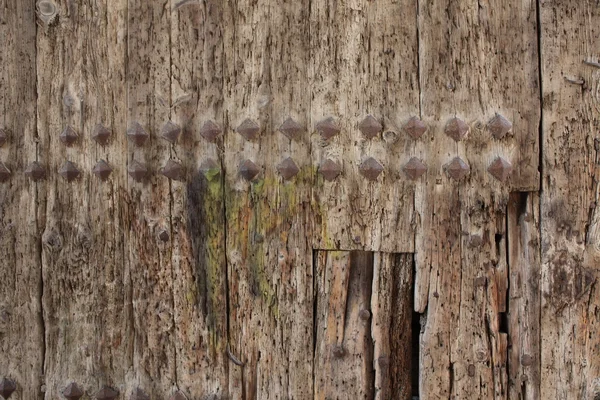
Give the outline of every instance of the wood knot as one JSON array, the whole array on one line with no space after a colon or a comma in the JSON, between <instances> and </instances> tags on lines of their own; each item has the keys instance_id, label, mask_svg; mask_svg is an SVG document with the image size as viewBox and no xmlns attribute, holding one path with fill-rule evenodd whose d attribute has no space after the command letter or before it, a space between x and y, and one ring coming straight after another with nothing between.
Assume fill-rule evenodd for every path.
<instances>
[{"instance_id":1,"label":"wood knot","mask_svg":"<svg viewBox=\"0 0 600 400\"><path fill-rule=\"evenodd\" d=\"M37 3L37 9L39 18L41 19L46 26L52 24L58 15L57 7L54 2L47 0L42 0Z\"/></svg>"}]
</instances>

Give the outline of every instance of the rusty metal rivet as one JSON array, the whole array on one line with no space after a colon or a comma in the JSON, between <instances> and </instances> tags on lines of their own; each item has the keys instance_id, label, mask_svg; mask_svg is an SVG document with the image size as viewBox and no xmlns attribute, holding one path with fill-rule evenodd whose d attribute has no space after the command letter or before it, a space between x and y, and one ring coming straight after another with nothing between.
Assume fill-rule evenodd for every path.
<instances>
[{"instance_id":1,"label":"rusty metal rivet","mask_svg":"<svg viewBox=\"0 0 600 400\"><path fill-rule=\"evenodd\" d=\"M16 389L16 383L8 378L4 378L0 383L0 394L4 399L8 399L11 395Z\"/></svg>"},{"instance_id":2,"label":"rusty metal rivet","mask_svg":"<svg viewBox=\"0 0 600 400\"><path fill-rule=\"evenodd\" d=\"M169 232L165 229L161 229L158 235L158 236L161 241L166 242L168 241L170 237Z\"/></svg>"},{"instance_id":3,"label":"rusty metal rivet","mask_svg":"<svg viewBox=\"0 0 600 400\"><path fill-rule=\"evenodd\" d=\"M487 278L485 276L481 276L476 278L474 283L476 287L481 287L485 286L487 282Z\"/></svg>"},{"instance_id":4,"label":"rusty metal rivet","mask_svg":"<svg viewBox=\"0 0 600 400\"><path fill-rule=\"evenodd\" d=\"M220 127L214 122L211 120L207 120L200 129L200 135L204 137L205 139L209 141L213 141L220 135L222 131Z\"/></svg>"},{"instance_id":5,"label":"rusty metal rivet","mask_svg":"<svg viewBox=\"0 0 600 400\"><path fill-rule=\"evenodd\" d=\"M149 137L149 135L139 122L134 122L127 131L127 135L132 141L136 146L143 146Z\"/></svg>"},{"instance_id":6,"label":"rusty metal rivet","mask_svg":"<svg viewBox=\"0 0 600 400\"><path fill-rule=\"evenodd\" d=\"M424 122L419 119L419 118L415 116L411 117L403 127L403 130L410 136L414 139L418 139L426 132L427 128Z\"/></svg>"},{"instance_id":7,"label":"rusty metal rivet","mask_svg":"<svg viewBox=\"0 0 600 400\"><path fill-rule=\"evenodd\" d=\"M58 172L61 176L69 182L70 182L76 179L80 176L80 172L76 166L75 165L75 164L70 161L66 161L61 167Z\"/></svg>"},{"instance_id":8,"label":"rusty metal rivet","mask_svg":"<svg viewBox=\"0 0 600 400\"><path fill-rule=\"evenodd\" d=\"M469 165L464 162L461 158L457 157L450 162L446 166L446 170L449 176L458 181L465 177L470 173L470 169Z\"/></svg>"},{"instance_id":9,"label":"rusty metal rivet","mask_svg":"<svg viewBox=\"0 0 600 400\"><path fill-rule=\"evenodd\" d=\"M469 377L474 377L476 372L476 368L474 364L469 364L467 369Z\"/></svg>"},{"instance_id":10,"label":"rusty metal rivet","mask_svg":"<svg viewBox=\"0 0 600 400\"><path fill-rule=\"evenodd\" d=\"M444 130L447 135L456 141L460 141L466 137L469 131L469 126L465 122L458 118L451 118L447 123Z\"/></svg>"},{"instance_id":11,"label":"rusty metal rivet","mask_svg":"<svg viewBox=\"0 0 600 400\"><path fill-rule=\"evenodd\" d=\"M103 160L99 160L94 167L93 166L92 172L102 180L106 180L110 175L112 171L112 169L108 164L107 162Z\"/></svg>"},{"instance_id":12,"label":"rusty metal rivet","mask_svg":"<svg viewBox=\"0 0 600 400\"><path fill-rule=\"evenodd\" d=\"M526 366L530 366L533 364L534 360L533 356L528 354L525 354L521 356L521 365Z\"/></svg>"},{"instance_id":13,"label":"rusty metal rivet","mask_svg":"<svg viewBox=\"0 0 600 400\"><path fill-rule=\"evenodd\" d=\"M383 129L382 124L375 118L371 115L367 115L361 122L359 125L359 129L363 134L366 138L370 139L378 135Z\"/></svg>"},{"instance_id":14,"label":"rusty metal rivet","mask_svg":"<svg viewBox=\"0 0 600 400\"><path fill-rule=\"evenodd\" d=\"M79 400L83 395L84 394L82 389L74 382L71 382L62 392L63 395L66 399L71 400Z\"/></svg>"},{"instance_id":15,"label":"rusty metal rivet","mask_svg":"<svg viewBox=\"0 0 600 400\"><path fill-rule=\"evenodd\" d=\"M107 144L109 140L111 135L111 131L102 124L100 123L94 127L92 134L92 139L101 145L105 145Z\"/></svg>"},{"instance_id":16,"label":"rusty metal rivet","mask_svg":"<svg viewBox=\"0 0 600 400\"><path fill-rule=\"evenodd\" d=\"M239 167L239 174L245 179L249 181L253 180L258 174L260 171L259 167L253 162L251 160L247 159L243 161L242 161Z\"/></svg>"},{"instance_id":17,"label":"rusty metal rivet","mask_svg":"<svg viewBox=\"0 0 600 400\"><path fill-rule=\"evenodd\" d=\"M327 159L321 163L319 167L319 171L324 178L324 179L328 181L332 181L336 179L342 172L341 167L338 163L331 160L331 159Z\"/></svg>"},{"instance_id":18,"label":"rusty metal rivet","mask_svg":"<svg viewBox=\"0 0 600 400\"><path fill-rule=\"evenodd\" d=\"M219 164L213 159L208 159L206 160L201 164L199 169L207 179L211 180L219 176L220 174L221 168Z\"/></svg>"},{"instance_id":19,"label":"rusty metal rivet","mask_svg":"<svg viewBox=\"0 0 600 400\"><path fill-rule=\"evenodd\" d=\"M139 182L143 180L147 177L148 173L148 170L145 165L137 161L134 160L129 164L128 169L128 173L134 180Z\"/></svg>"},{"instance_id":20,"label":"rusty metal rivet","mask_svg":"<svg viewBox=\"0 0 600 400\"><path fill-rule=\"evenodd\" d=\"M281 176L286 180L288 180L297 175L299 171L298 167L291 157L288 157L280 163L277 167L277 169Z\"/></svg>"},{"instance_id":21,"label":"rusty metal rivet","mask_svg":"<svg viewBox=\"0 0 600 400\"><path fill-rule=\"evenodd\" d=\"M187 400L187 398L180 392L175 392L170 398L169 396L169 400Z\"/></svg>"},{"instance_id":22,"label":"rusty metal rivet","mask_svg":"<svg viewBox=\"0 0 600 400\"><path fill-rule=\"evenodd\" d=\"M288 117L279 128L279 131L283 133L287 137L291 140L297 139L304 130L304 129L300 124L290 117Z\"/></svg>"},{"instance_id":23,"label":"rusty metal rivet","mask_svg":"<svg viewBox=\"0 0 600 400\"><path fill-rule=\"evenodd\" d=\"M27 167L24 171L25 175L29 176L33 181L38 181L44 179L46 174L45 170L39 162L35 161L30 164Z\"/></svg>"},{"instance_id":24,"label":"rusty metal rivet","mask_svg":"<svg viewBox=\"0 0 600 400\"><path fill-rule=\"evenodd\" d=\"M387 356L380 356L377 360L379 367L383 369L389 367L390 363L390 358Z\"/></svg>"},{"instance_id":25,"label":"rusty metal rivet","mask_svg":"<svg viewBox=\"0 0 600 400\"><path fill-rule=\"evenodd\" d=\"M471 235L469 239L469 247L471 248L475 248L479 247L483 244L483 240L481 236L477 234L473 235Z\"/></svg>"},{"instance_id":26,"label":"rusty metal rivet","mask_svg":"<svg viewBox=\"0 0 600 400\"><path fill-rule=\"evenodd\" d=\"M77 133L71 126L67 126L61 133L59 136L60 141L64 143L65 145L69 146L76 142L78 138L78 134Z\"/></svg>"},{"instance_id":27,"label":"rusty metal rivet","mask_svg":"<svg viewBox=\"0 0 600 400\"><path fill-rule=\"evenodd\" d=\"M184 167L179 163L175 161L170 159L166 164L160 171L162 175L170 179L175 180L183 180L185 173Z\"/></svg>"},{"instance_id":28,"label":"rusty metal rivet","mask_svg":"<svg viewBox=\"0 0 600 400\"><path fill-rule=\"evenodd\" d=\"M488 125L488 129L494 138L501 139L505 137L509 132L512 128L512 123L500 114L496 114L496 116L489 121Z\"/></svg>"},{"instance_id":29,"label":"rusty metal rivet","mask_svg":"<svg viewBox=\"0 0 600 400\"><path fill-rule=\"evenodd\" d=\"M150 400L150 398L142 389L138 387L132 393L130 397L130 400Z\"/></svg>"},{"instance_id":30,"label":"rusty metal rivet","mask_svg":"<svg viewBox=\"0 0 600 400\"><path fill-rule=\"evenodd\" d=\"M383 172L384 168L379 162L372 157L370 157L363 161L359 167L359 171L363 176L372 181L376 181L379 175Z\"/></svg>"},{"instance_id":31,"label":"rusty metal rivet","mask_svg":"<svg viewBox=\"0 0 600 400\"><path fill-rule=\"evenodd\" d=\"M176 143L178 140L181 133L181 129L178 125L171 121L168 121L163 127L161 130L161 136L166 140L172 143Z\"/></svg>"},{"instance_id":32,"label":"rusty metal rivet","mask_svg":"<svg viewBox=\"0 0 600 400\"><path fill-rule=\"evenodd\" d=\"M362 309L359 313L359 318L364 321L365 321L369 320L371 316L371 312L370 311L366 309Z\"/></svg>"},{"instance_id":33,"label":"rusty metal rivet","mask_svg":"<svg viewBox=\"0 0 600 400\"><path fill-rule=\"evenodd\" d=\"M337 344L333 347L332 352L332 353L335 358L341 358L344 356L345 352L345 351L342 345Z\"/></svg>"},{"instance_id":34,"label":"rusty metal rivet","mask_svg":"<svg viewBox=\"0 0 600 400\"><path fill-rule=\"evenodd\" d=\"M6 129L2 128L0 128L0 147L4 145L6 142L8 138L8 133Z\"/></svg>"},{"instance_id":35,"label":"rusty metal rivet","mask_svg":"<svg viewBox=\"0 0 600 400\"><path fill-rule=\"evenodd\" d=\"M114 389L108 386L104 386L95 394L95 398L98 400L113 400L117 397L119 393Z\"/></svg>"},{"instance_id":36,"label":"rusty metal rivet","mask_svg":"<svg viewBox=\"0 0 600 400\"><path fill-rule=\"evenodd\" d=\"M236 130L239 134L243 136L246 140L250 141L255 139L258 135L260 131L260 127L257 123L250 119L245 119L238 127Z\"/></svg>"},{"instance_id":37,"label":"rusty metal rivet","mask_svg":"<svg viewBox=\"0 0 600 400\"><path fill-rule=\"evenodd\" d=\"M488 168L488 172L495 178L501 182L505 182L510 175L512 171L512 167L511 163L501 157L497 157Z\"/></svg>"},{"instance_id":38,"label":"rusty metal rivet","mask_svg":"<svg viewBox=\"0 0 600 400\"><path fill-rule=\"evenodd\" d=\"M316 128L324 139L329 139L336 135L340 133L340 129L335 122L334 117L328 117L321 121L316 124Z\"/></svg>"},{"instance_id":39,"label":"rusty metal rivet","mask_svg":"<svg viewBox=\"0 0 600 400\"><path fill-rule=\"evenodd\" d=\"M427 170L426 165L422 161L415 157L412 157L409 161L403 168L404 173L412 180L416 180L422 176Z\"/></svg>"},{"instance_id":40,"label":"rusty metal rivet","mask_svg":"<svg viewBox=\"0 0 600 400\"><path fill-rule=\"evenodd\" d=\"M8 168L4 163L0 162L0 182L4 182L8 181L11 175L11 171Z\"/></svg>"}]
</instances>

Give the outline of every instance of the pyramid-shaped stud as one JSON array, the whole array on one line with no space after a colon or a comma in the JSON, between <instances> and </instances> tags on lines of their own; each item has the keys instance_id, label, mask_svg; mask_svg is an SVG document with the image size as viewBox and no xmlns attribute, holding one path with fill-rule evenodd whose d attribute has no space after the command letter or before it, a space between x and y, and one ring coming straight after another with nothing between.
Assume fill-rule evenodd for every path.
<instances>
[{"instance_id":1,"label":"pyramid-shaped stud","mask_svg":"<svg viewBox=\"0 0 600 400\"><path fill-rule=\"evenodd\" d=\"M145 179L148 175L148 170L145 165L137 161L134 160L129 164L128 169L128 173L135 181L140 182Z\"/></svg>"},{"instance_id":2,"label":"pyramid-shaped stud","mask_svg":"<svg viewBox=\"0 0 600 400\"><path fill-rule=\"evenodd\" d=\"M101 145L105 145L107 144L109 140L111 135L111 131L102 124L100 123L94 127L92 134L92 139Z\"/></svg>"},{"instance_id":3,"label":"pyramid-shaped stud","mask_svg":"<svg viewBox=\"0 0 600 400\"><path fill-rule=\"evenodd\" d=\"M65 145L69 146L76 142L78 137L77 133L71 126L67 126L61 133L59 136L60 141L64 143Z\"/></svg>"},{"instance_id":4,"label":"pyramid-shaped stud","mask_svg":"<svg viewBox=\"0 0 600 400\"><path fill-rule=\"evenodd\" d=\"M170 236L168 231L165 229L161 229L158 235L158 237L161 241L166 242L168 241Z\"/></svg>"},{"instance_id":5,"label":"pyramid-shaped stud","mask_svg":"<svg viewBox=\"0 0 600 400\"><path fill-rule=\"evenodd\" d=\"M169 396L169 400L187 400L187 398L180 392L175 392L170 398Z\"/></svg>"},{"instance_id":6,"label":"pyramid-shaped stud","mask_svg":"<svg viewBox=\"0 0 600 400\"><path fill-rule=\"evenodd\" d=\"M304 130L302 126L289 116L279 128L279 131L283 133L287 137L291 140L293 140L297 138L301 135Z\"/></svg>"},{"instance_id":7,"label":"pyramid-shaped stud","mask_svg":"<svg viewBox=\"0 0 600 400\"><path fill-rule=\"evenodd\" d=\"M426 165L422 161L415 157L412 157L408 162L403 168L404 173L412 180L416 180L422 176L427 170Z\"/></svg>"},{"instance_id":8,"label":"pyramid-shaped stud","mask_svg":"<svg viewBox=\"0 0 600 400\"><path fill-rule=\"evenodd\" d=\"M94 167L93 166L92 172L102 180L106 180L110 175L112 171L112 169L108 164L107 162L103 160L99 160Z\"/></svg>"},{"instance_id":9,"label":"pyramid-shaped stud","mask_svg":"<svg viewBox=\"0 0 600 400\"><path fill-rule=\"evenodd\" d=\"M246 139L250 141L255 139L258 135L260 131L260 128L258 124L250 119L246 119L237 127L236 131Z\"/></svg>"},{"instance_id":10,"label":"pyramid-shaped stud","mask_svg":"<svg viewBox=\"0 0 600 400\"><path fill-rule=\"evenodd\" d=\"M44 179L46 175L45 170L39 162L35 161L28 165L24 171L25 175L29 176L33 181L38 181Z\"/></svg>"},{"instance_id":11,"label":"pyramid-shaped stud","mask_svg":"<svg viewBox=\"0 0 600 400\"><path fill-rule=\"evenodd\" d=\"M214 159L209 158L202 162L199 169L202 174L209 180L212 180L220 175L221 167Z\"/></svg>"},{"instance_id":12,"label":"pyramid-shaped stud","mask_svg":"<svg viewBox=\"0 0 600 400\"><path fill-rule=\"evenodd\" d=\"M338 163L331 160L331 159L327 159L321 163L319 167L319 171L326 181L330 181L330 182L336 179L342 172L341 167Z\"/></svg>"},{"instance_id":13,"label":"pyramid-shaped stud","mask_svg":"<svg viewBox=\"0 0 600 400\"><path fill-rule=\"evenodd\" d=\"M4 163L0 162L0 182L4 182L8 181L11 175L11 171L8 168Z\"/></svg>"},{"instance_id":14,"label":"pyramid-shaped stud","mask_svg":"<svg viewBox=\"0 0 600 400\"><path fill-rule=\"evenodd\" d=\"M413 115L407 122L403 127L403 130L410 136L414 139L418 139L426 132L427 128L424 122L417 117Z\"/></svg>"},{"instance_id":15,"label":"pyramid-shaped stud","mask_svg":"<svg viewBox=\"0 0 600 400\"><path fill-rule=\"evenodd\" d=\"M173 160L168 160L165 166L160 170L161 174L170 179L175 180L183 180L184 174L184 170L183 166L179 163Z\"/></svg>"},{"instance_id":16,"label":"pyramid-shaped stud","mask_svg":"<svg viewBox=\"0 0 600 400\"><path fill-rule=\"evenodd\" d=\"M62 392L63 395L66 399L71 400L79 400L83 395L84 394L82 389L74 382L71 382Z\"/></svg>"},{"instance_id":17,"label":"pyramid-shaped stud","mask_svg":"<svg viewBox=\"0 0 600 400\"><path fill-rule=\"evenodd\" d=\"M511 174L512 170L512 164L506 160L500 157L497 157L488 168L488 172L495 178L501 182L505 182Z\"/></svg>"},{"instance_id":18,"label":"pyramid-shaped stud","mask_svg":"<svg viewBox=\"0 0 600 400\"><path fill-rule=\"evenodd\" d=\"M204 137L205 139L209 141L213 141L220 135L222 131L221 129L217 124L210 120L207 120L200 129L200 135Z\"/></svg>"},{"instance_id":19,"label":"pyramid-shaped stud","mask_svg":"<svg viewBox=\"0 0 600 400\"><path fill-rule=\"evenodd\" d=\"M363 134L366 138L370 139L378 135L383 129L383 127L381 123L371 115L367 115L362 121L359 125L359 129Z\"/></svg>"},{"instance_id":20,"label":"pyramid-shaped stud","mask_svg":"<svg viewBox=\"0 0 600 400\"><path fill-rule=\"evenodd\" d=\"M372 157L370 157L363 161L359 167L359 172L367 179L372 181L376 181L379 175L383 172L384 168L377 160Z\"/></svg>"},{"instance_id":21,"label":"pyramid-shaped stud","mask_svg":"<svg viewBox=\"0 0 600 400\"><path fill-rule=\"evenodd\" d=\"M291 157L288 157L280 163L277 167L277 169L281 176L286 180L288 180L297 175L299 171L298 167Z\"/></svg>"},{"instance_id":22,"label":"pyramid-shaped stud","mask_svg":"<svg viewBox=\"0 0 600 400\"><path fill-rule=\"evenodd\" d=\"M149 137L149 134L145 130L138 122L134 122L127 131L127 135L132 141L135 145L139 146L143 146Z\"/></svg>"},{"instance_id":23,"label":"pyramid-shaped stud","mask_svg":"<svg viewBox=\"0 0 600 400\"><path fill-rule=\"evenodd\" d=\"M500 114L496 114L496 116L489 121L488 125L488 129L494 138L501 139L505 137L509 132L512 128L512 123Z\"/></svg>"},{"instance_id":24,"label":"pyramid-shaped stud","mask_svg":"<svg viewBox=\"0 0 600 400\"><path fill-rule=\"evenodd\" d=\"M458 118L451 118L447 123L445 127L444 132L450 137L456 141L460 141L466 137L469 131L469 126L465 122Z\"/></svg>"},{"instance_id":25,"label":"pyramid-shaped stud","mask_svg":"<svg viewBox=\"0 0 600 400\"><path fill-rule=\"evenodd\" d=\"M130 399L131 400L150 400L150 398L142 389L138 388L136 388L132 393Z\"/></svg>"},{"instance_id":26,"label":"pyramid-shaped stud","mask_svg":"<svg viewBox=\"0 0 600 400\"><path fill-rule=\"evenodd\" d=\"M458 181L468 175L470 171L469 165L464 162L461 158L457 157L450 162L446 166L446 170L449 176Z\"/></svg>"},{"instance_id":27,"label":"pyramid-shaped stud","mask_svg":"<svg viewBox=\"0 0 600 400\"><path fill-rule=\"evenodd\" d=\"M334 117L329 117L322 120L316 124L316 128L319 132L323 138L327 140L340 133L340 129L335 122Z\"/></svg>"},{"instance_id":28,"label":"pyramid-shaped stud","mask_svg":"<svg viewBox=\"0 0 600 400\"><path fill-rule=\"evenodd\" d=\"M104 386L95 394L95 398L98 400L112 400L116 399L119 393L114 389L110 387L106 386Z\"/></svg>"},{"instance_id":29,"label":"pyramid-shaped stud","mask_svg":"<svg viewBox=\"0 0 600 400\"><path fill-rule=\"evenodd\" d=\"M176 124L171 121L168 121L163 127L161 130L161 136L166 140L172 143L176 143L178 140L181 133L181 128Z\"/></svg>"},{"instance_id":30,"label":"pyramid-shaped stud","mask_svg":"<svg viewBox=\"0 0 600 400\"><path fill-rule=\"evenodd\" d=\"M242 162L239 167L239 172L242 177L247 180L250 181L256 177L260 171L259 167L253 162L252 161L247 159Z\"/></svg>"},{"instance_id":31,"label":"pyramid-shaped stud","mask_svg":"<svg viewBox=\"0 0 600 400\"><path fill-rule=\"evenodd\" d=\"M8 139L8 133L6 129L2 128L0 128L0 147L1 147L5 144Z\"/></svg>"},{"instance_id":32,"label":"pyramid-shaped stud","mask_svg":"<svg viewBox=\"0 0 600 400\"><path fill-rule=\"evenodd\" d=\"M61 167L58 172L65 179L69 182L73 181L79 177L81 173L75 165L75 164L70 161L66 161Z\"/></svg>"},{"instance_id":33,"label":"pyramid-shaped stud","mask_svg":"<svg viewBox=\"0 0 600 400\"><path fill-rule=\"evenodd\" d=\"M4 378L0 383L0 394L4 399L8 399L11 395L16 389L16 383L8 378Z\"/></svg>"}]
</instances>

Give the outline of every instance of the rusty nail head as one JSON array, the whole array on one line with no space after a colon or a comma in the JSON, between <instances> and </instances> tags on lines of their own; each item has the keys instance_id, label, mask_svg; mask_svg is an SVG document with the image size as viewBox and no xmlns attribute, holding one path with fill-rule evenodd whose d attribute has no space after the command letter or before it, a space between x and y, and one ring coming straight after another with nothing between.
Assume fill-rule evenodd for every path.
<instances>
[{"instance_id":1,"label":"rusty nail head","mask_svg":"<svg viewBox=\"0 0 600 400\"><path fill-rule=\"evenodd\" d=\"M131 395L130 400L150 400L150 398L142 389L138 387L133 391Z\"/></svg>"},{"instance_id":2,"label":"rusty nail head","mask_svg":"<svg viewBox=\"0 0 600 400\"><path fill-rule=\"evenodd\" d=\"M146 142L149 137L149 135L145 130L140 123L134 122L127 131L127 136L132 140L134 144L138 146L142 146Z\"/></svg>"},{"instance_id":3,"label":"rusty nail head","mask_svg":"<svg viewBox=\"0 0 600 400\"><path fill-rule=\"evenodd\" d=\"M80 172L76 166L75 165L75 164L70 161L66 161L61 167L58 172L65 179L69 182L70 182L76 179L80 176Z\"/></svg>"},{"instance_id":4,"label":"rusty nail head","mask_svg":"<svg viewBox=\"0 0 600 400\"><path fill-rule=\"evenodd\" d=\"M115 400L119 393L114 389L110 387L106 386L103 386L96 394L95 396L97 400Z\"/></svg>"},{"instance_id":5,"label":"rusty nail head","mask_svg":"<svg viewBox=\"0 0 600 400\"><path fill-rule=\"evenodd\" d=\"M496 114L496 116L489 121L488 125L488 129L494 138L498 139L502 139L509 133L512 128L512 123L500 114Z\"/></svg>"},{"instance_id":6,"label":"rusty nail head","mask_svg":"<svg viewBox=\"0 0 600 400\"><path fill-rule=\"evenodd\" d=\"M512 171L512 167L511 163L500 157L497 157L488 168L488 172L495 178L501 182L506 182Z\"/></svg>"},{"instance_id":7,"label":"rusty nail head","mask_svg":"<svg viewBox=\"0 0 600 400\"><path fill-rule=\"evenodd\" d=\"M340 133L340 130L332 116L320 121L316 124L316 128L320 133L323 138L327 140Z\"/></svg>"},{"instance_id":8,"label":"rusty nail head","mask_svg":"<svg viewBox=\"0 0 600 400\"><path fill-rule=\"evenodd\" d=\"M78 136L77 132L70 126L67 126L62 132L59 136L59 138L65 145L69 146L71 145L77 140Z\"/></svg>"},{"instance_id":9,"label":"rusty nail head","mask_svg":"<svg viewBox=\"0 0 600 400\"><path fill-rule=\"evenodd\" d=\"M71 382L62 392L63 395L66 399L71 400L78 400L84 395L83 391L75 382Z\"/></svg>"},{"instance_id":10,"label":"rusty nail head","mask_svg":"<svg viewBox=\"0 0 600 400\"><path fill-rule=\"evenodd\" d=\"M173 160L169 159L166 164L161 170L161 174L168 178L172 180L183 180L185 173L183 166L179 163Z\"/></svg>"},{"instance_id":11,"label":"rusty nail head","mask_svg":"<svg viewBox=\"0 0 600 400\"><path fill-rule=\"evenodd\" d=\"M424 122L417 117L413 115L407 122L402 129L414 139L418 139L426 132L427 128Z\"/></svg>"},{"instance_id":12,"label":"rusty nail head","mask_svg":"<svg viewBox=\"0 0 600 400\"><path fill-rule=\"evenodd\" d=\"M7 378L3 378L0 382L0 394L4 399L8 399L11 395L16 389L16 384L14 381Z\"/></svg>"},{"instance_id":13,"label":"rusty nail head","mask_svg":"<svg viewBox=\"0 0 600 400\"><path fill-rule=\"evenodd\" d=\"M279 128L279 131L283 133L287 137L291 140L298 138L304 130L302 126L289 116Z\"/></svg>"},{"instance_id":14,"label":"rusty nail head","mask_svg":"<svg viewBox=\"0 0 600 400\"><path fill-rule=\"evenodd\" d=\"M379 175L383 172L384 168L379 162L372 157L368 157L359 167L359 172L370 181L376 181Z\"/></svg>"},{"instance_id":15,"label":"rusty nail head","mask_svg":"<svg viewBox=\"0 0 600 400\"><path fill-rule=\"evenodd\" d=\"M129 164L128 169L128 173L134 180L139 182L145 179L148 175L148 171L145 165L135 160L134 160Z\"/></svg>"},{"instance_id":16,"label":"rusty nail head","mask_svg":"<svg viewBox=\"0 0 600 400\"><path fill-rule=\"evenodd\" d=\"M246 119L237 127L236 131L245 138L245 139L249 141L253 140L257 137L260 132L260 128L257 123L250 119Z\"/></svg>"},{"instance_id":17,"label":"rusty nail head","mask_svg":"<svg viewBox=\"0 0 600 400\"><path fill-rule=\"evenodd\" d=\"M204 137L206 140L210 141L214 141L221 133L222 132L220 127L214 122L211 120L207 120L200 129L200 135Z\"/></svg>"},{"instance_id":18,"label":"rusty nail head","mask_svg":"<svg viewBox=\"0 0 600 400\"><path fill-rule=\"evenodd\" d=\"M456 141L460 141L464 139L468 135L469 131L469 126L462 120L458 118L451 118L447 123L445 127L445 133L450 137Z\"/></svg>"},{"instance_id":19,"label":"rusty nail head","mask_svg":"<svg viewBox=\"0 0 600 400\"><path fill-rule=\"evenodd\" d=\"M345 352L345 351L342 345L337 344L333 347L332 352L334 357L337 358L341 358L344 356Z\"/></svg>"},{"instance_id":20,"label":"rusty nail head","mask_svg":"<svg viewBox=\"0 0 600 400\"><path fill-rule=\"evenodd\" d=\"M422 176L427 171L427 167L422 161L415 157L412 157L409 161L403 168L404 173L412 180L416 180Z\"/></svg>"},{"instance_id":21,"label":"rusty nail head","mask_svg":"<svg viewBox=\"0 0 600 400\"><path fill-rule=\"evenodd\" d=\"M455 157L450 163L446 165L446 170L449 176L458 181L468 175L470 171L469 165L464 162L460 157Z\"/></svg>"},{"instance_id":22,"label":"rusty nail head","mask_svg":"<svg viewBox=\"0 0 600 400\"><path fill-rule=\"evenodd\" d=\"M375 118L369 114L363 119L359 125L359 129L363 134L366 138L370 139L378 135L383 129L382 124Z\"/></svg>"},{"instance_id":23,"label":"rusty nail head","mask_svg":"<svg viewBox=\"0 0 600 400\"><path fill-rule=\"evenodd\" d=\"M100 123L95 126L93 131L92 134L92 139L101 145L105 145L107 144L109 140L111 135L111 131L102 124Z\"/></svg>"},{"instance_id":24,"label":"rusty nail head","mask_svg":"<svg viewBox=\"0 0 600 400\"><path fill-rule=\"evenodd\" d=\"M168 241L170 236L169 235L168 231L165 229L161 229L158 236L161 241L166 242Z\"/></svg>"},{"instance_id":25,"label":"rusty nail head","mask_svg":"<svg viewBox=\"0 0 600 400\"><path fill-rule=\"evenodd\" d=\"M106 180L110 175L112 171L112 169L108 164L107 162L103 160L99 160L94 167L93 166L92 172L102 180Z\"/></svg>"},{"instance_id":26,"label":"rusty nail head","mask_svg":"<svg viewBox=\"0 0 600 400\"><path fill-rule=\"evenodd\" d=\"M299 168L291 157L288 157L280 163L277 167L278 171L284 179L284 180L288 180L298 174Z\"/></svg>"},{"instance_id":27,"label":"rusty nail head","mask_svg":"<svg viewBox=\"0 0 600 400\"><path fill-rule=\"evenodd\" d=\"M319 167L319 171L324 178L324 179L328 181L332 181L336 179L342 172L341 167L338 163L331 160L332 159L327 159L321 163Z\"/></svg>"},{"instance_id":28,"label":"rusty nail head","mask_svg":"<svg viewBox=\"0 0 600 400\"><path fill-rule=\"evenodd\" d=\"M25 170L25 174L30 177L33 181L38 181L44 179L46 174L45 175L45 170L38 161L33 161Z\"/></svg>"},{"instance_id":29,"label":"rusty nail head","mask_svg":"<svg viewBox=\"0 0 600 400\"><path fill-rule=\"evenodd\" d=\"M476 372L476 368L474 364L469 364L468 367L468 374L470 377L474 377Z\"/></svg>"},{"instance_id":30,"label":"rusty nail head","mask_svg":"<svg viewBox=\"0 0 600 400\"><path fill-rule=\"evenodd\" d=\"M253 162L251 160L247 159L243 161L242 162L239 167L239 173L242 177L248 181L252 181L258 174L260 171L259 167Z\"/></svg>"},{"instance_id":31,"label":"rusty nail head","mask_svg":"<svg viewBox=\"0 0 600 400\"><path fill-rule=\"evenodd\" d=\"M161 135L163 138L171 143L176 143L178 140L181 133L181 129L178 125L171 121L167 121L165 125L163 127L161 131Z\"/></svg>"},{"instance_id":32,"label":"rusty nail head","mask_svg":"<svg viewBox=\"0 0 600 400\"><path fill-rule=\"evenodd\" d=\"M364 321L365 321L369 320L371 316L371 312L370 311L366 309L362 309L359 313L359 318Z\"/></svg>"}]
</instances>

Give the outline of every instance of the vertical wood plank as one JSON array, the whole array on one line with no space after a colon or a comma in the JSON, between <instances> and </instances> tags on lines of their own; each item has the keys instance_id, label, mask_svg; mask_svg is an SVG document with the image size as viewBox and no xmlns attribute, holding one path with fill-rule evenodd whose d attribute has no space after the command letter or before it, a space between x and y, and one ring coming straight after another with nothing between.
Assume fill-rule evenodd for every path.
<instances>
[{"instance_id":1,"label":"vertical wood plank","mask_svg":"<svg viewBox=\"0 0 600 400\"><path fill-rule=\"evenodd\" d=\"M213 396L224 398L228 397L229 360L226 353L228 340L227 323L227 304L224 203L222 166L223 160L223 52L223 3L216 1L202 2L177 2L172 4L171 16L172 20L171 54L172 62L171 81L173 120L182 130L178 143L171 146L171 157L182 163L186 173L185 182L171 181L171 194L173 202L171 213L174 306L176 324L177 376L180 386L192 399ZM213 122L216 131L210 135L206 129Z\"/></svg>"},{"instance_id":2,"label":"vertical wood plank","mask_svg":"<svg viewBox=\"0 0 600 400\"><path fill-rule=\"evenodd\" d=\"M543 158L543 191L541 195L541 260L542 264L541 311L541 397L565 399L594 398L600 395L600 361L597 357L600 341L596 332L599 324L598 310L600 306L597 284L600 246L598 200L598 155L597 132L599 128L597 88L600 78L600 49L598 41L600 14L597 2L540 1L543 118L542 122ZM532 360L522 357L521 364L537 361L534 355Z\"/></svg>"},{"instance_id":3,"label":"vertical wood plank","mask_svg":"<svg viewBox=\"0 0 600 400\"><path fill-rule=\"evenodd\" d=\"M10 171L10 176L0 183L0 272L3 278L0 293L0 371L1 377L13 380L18 387L11 398L18 399L40 398L43 380L44 334L41 302L42 292L41 233L43 229L43 202L39 201L45 185L30 182L23 174L25 167L37 158L36 95L36 51L35 47L36 25L34 1L11 0L0 3L0 37L4 38L0 49L0 129L7 135L6 140L0 148L0 160Z\"/></svg>"}]
</instances>

